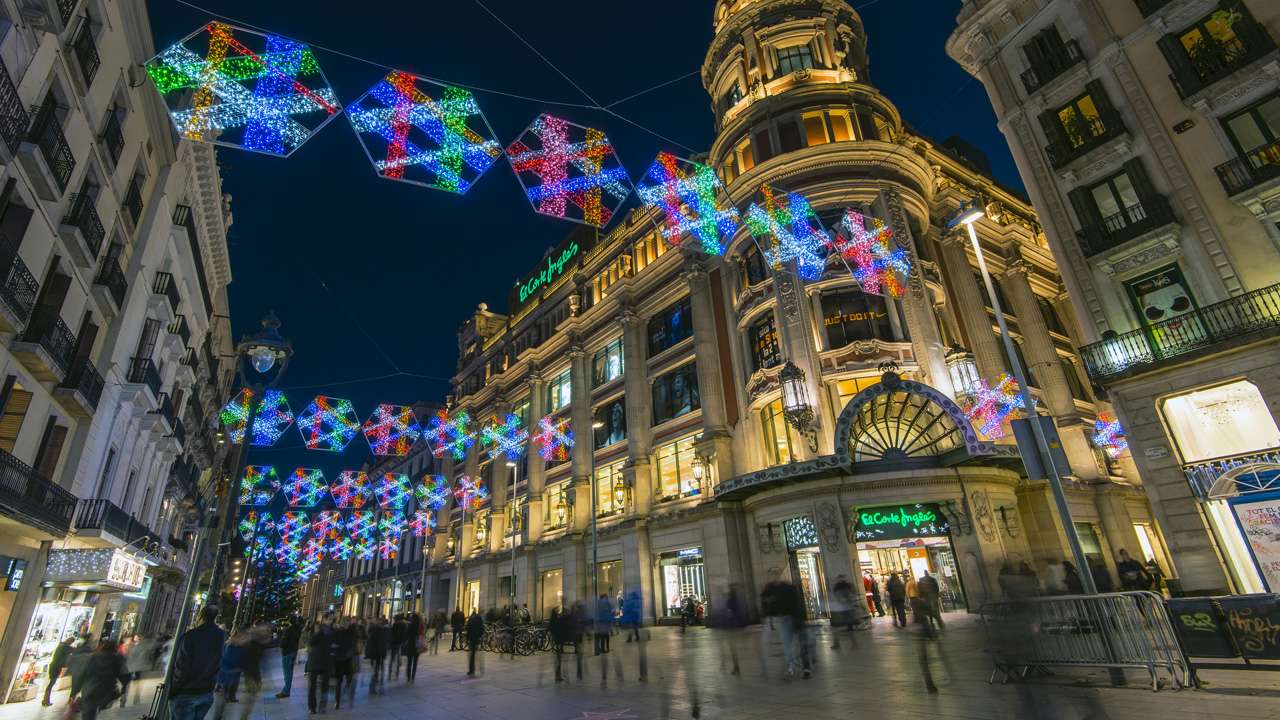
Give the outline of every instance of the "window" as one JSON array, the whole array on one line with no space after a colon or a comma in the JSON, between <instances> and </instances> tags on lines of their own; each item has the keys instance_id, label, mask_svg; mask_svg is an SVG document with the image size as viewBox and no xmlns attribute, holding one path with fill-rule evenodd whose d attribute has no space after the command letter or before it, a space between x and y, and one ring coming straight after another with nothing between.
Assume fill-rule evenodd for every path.
<instances>
[{"instance_id":1,"label":"window","mask_svg":"<svg viewBox=\"0 0 1280 720\"><path fill-rule=\"evenodd\" d=\"M145 182L145 178L141 172L135 172L131 178L126 192L126 196L124 202L124 208L132 221L135 228L140 220L143 210L143 186Z\"/></svg>"},{"instance_id":2,"label":"window","mask_svg":"<svg viewBox=\"0 0 1280 720\"><path fill-rule=\"evenodd\" d=\"M132 512L132 497L137 478L137 469L131 469L128 476L124 492L119 499L119 505L127 512Z\"/></svg>"},{"instance_id":3,"label":"window","mask_svg":"<svg viewBox=\"0 0 1280 720\"><path fill-rule=\"evenodd\" d=\"M778 126L779 144L781 152L792 152L798 150L804 146L801 138L800 129L794 120L784 120L779 122Z\"/></svg>"},{"instance_id":4,"label":"window","mask_svg":"<svg viewBox=\"0 0 1280 720\"><path fill-rule=\"evenodd\" d=\"M1179 42L1194 68L1201 78L1212 78L1247 55L1248 50L1235 31L1231 11L1218 11L1209 15L1178 35Z\"/></svg>"},{"instance_id":5,"label":"window","mask_svg":"<svg viewBox=\"0 0 1280 720\"><path fill-rule=\"evenodd\" d=\"M627 435L625 395L603 405L596 409L594 417L604 425L599 428L594 428L594 448L599 449L625 440Z\"/></svg>"},{"instance_id":6,"label":"window","mask_svg":"<svg viewBox=\"0 0 1280 720\"><path fill-rule=\"evenodd\" d=\"M596 303L605 297L609 288L618 281L632 274L632 257L625 254L618 257L593 278L592 287L592 304Z\"/></svg>"},{"instance_id":7,"label":"window","mask_svg":"<svg viewBox=\"0 0 1280 720\"><path fill-rule=\"evenodd\" d=\"M735 81L730 87L726 93L722 97L722 111L730 109L743 99L743 95L741 89Z\"/></svg>"},{"instance_id":8,"label":"window","mask_svg":"<svg viewBox=\"0 0 1280 720\"><path fill-rule=\"evenodd\" d=\"M1024 370L1027 380L1029 386L1033 388L1041 388L1042 386L1038 379L1038 374L1036 370L1026 359L1024 353L1022 341L1014 341L1013 345L1017 357Z\"/></svg>"},{"instance_id":9,"label":"window","mask_svg":"<svg viewBox=\"0 0 1280 720\"><path fill-rule=\"evenodd\" d=\"M1091 562L1103 562L1103 553L1099 535L1096 526L1091 523L1081 522L1074 522L1074 526L1084 554Z\"/></svg>"},{"instance_id":10,"label":"window","mask_svg":"<svg viewBox=\"0 0 1280 720\"><path fill-rule=\"evenodd\" d=\"M1089 402L1091 398L1081 379L1079 370L1074 362L1068 358L1060 357L1060 365L1065 376L1073 398L1083 401Z\"/></svg>"},{"instance_id":11,"label":"window","mask_svg":"<svg viewBox=\"0 0 1280 720\"><path fill-rule=\"evenodd\" d=\"M699 494L701 490L700 482L694 478L693 467L696 458L695 447L696 436L690 436L659 447L655 453L658 477L658 492L660 500L670 500Z\"/></svg>"},{"instance_id":12,"label":"window","mask_svg":"<svg viewBox=\"0 0 1280 720\"><path fill-rule=\"evenodd\" d=\"M737 161L737 174L743 174L752 169L756 163L755 157L751 143L750 138L746 138L738 145L735 150Z\"/></svg>"},{"instance_id":13,"label":"window","mask_svg":"<svg viewBox=\"0 0 1280 720\"><path fill-rule=\"evenodd\" d=\"M636 243L633 254L634 261L633 266L633 274L638 272L667 252L669 248L665 241L661 239L656 231L655 231Z\"/></svg>"},{"instance_id":14,"label":"window","mask_svg":"<svg viewBox=\"0 0 1280 720\"><path fill-rule=\"evenodd\" d=\"M1125 210L1141 207L1140 199L1132 181L1126 172L1121 172L1089 188L1089 194L1104 224L1116 222L1122 226L1127 224Z\"/></svg>"},{"instance_id":15,"label":"window","mask_svg":"<svg viewBox=\"0 0 1280 720\"><path fill-rule=\"evenodd\" d=\"M770 277L770 268L756 243L750 243L746 248L743 260L747 283L753 285L763 282Z\"/></svg>"},{"instance_id":16,"label":"window","mask_svg":"<svg viewBox=\"0 0 1280 720\"><path fill-rule=\"evenodd\" d=\"M672 347L693 335L693 321L690 299L687 297L650 319L648 324L649 342L649 356L652 357Z\"/></svg>"},{"instance_id":17,"label":"window","mask_svg":"<svg viewBox=\"0 0 1280 720\"><path fill-rule=\"evenodd\" d=\"M814 68L814 63L811 50L807 44L778 49L778 76L785 75L801 70Z\"/></svg>"},{"instance_id":18,"label":"window","mask_svg":"<svg viewBox=\"0 0 1280 720\"><path fill-rule=\"evenodd\" d=\"M756 158L758 162L763 162L769 160L774 154L770 136L769 130L767 127L758 131L755 135L755 140Z\"/></svg>"},{"instance_id":19,"label":"window","mask_svg":"<svg viewBox=\"0 0 1280 720\"><path fill-rule=\"evenodd\" d=\"M684 415L700 408L700 402L695 361L667 373L654 381L652 393L654 426L662 423Z\"/></svg>"},{"instance_id":20,"label":"window","mask_svg":"<svg viewBox=\"0 0 1280 720\"><path fill-rule=\"evenodd\" d=\"M1242 380L1221 385L1203 388L1167 399L1161 405L1160 409L1169 432L1185 463L1192 463L1214 458L1255 452L1280 447L1280 432L1258 388L1250 382Z\"/></svg>"},{"instance_id":21,"label":"window","mask_svg":"<svg viewBox=\"0 0 1280 720\"><path fill-rule=\"evenodd\" d=\"M848 112L842 111L832 111L829 115L832 127L834 142L854 141L855 137Z\"/></svg>"},{"instance_id":22,"label":"window","mask_svg":"<svg viewBox=\"0 0 1280 720\"><path fill-rule=\"evenodd\" d=\"M806 140L808 146L814 146L826 144L829 141L827 135L825 121L820 113L805 114L802 119L805 131Z\"/></svg>"},{"instance_id":23,"label":"window","mask_svg":"<svg viewBox=\"0 0 1280 720\"><path fill-rule=\"evenodd\" d=\"M547 485L545 493L544 506L544 523L547 529L558 529L566 526L569 520L570 510L568 505L567 490L569 485L567 481Z\"/></svg>"},{"instance_id":24,"label":"window","mask_svg":"<svg viewBox=\"0 0 1280 720\"><path fill-rule=\"evenodd\" d=\"M593 386L598 386L613 380L621 376L624 370L623 355L623 339L619 337L596 352L592 360L593 374Z\"/></svg>"},{"instance_id":25,"label":"window","mask_svg":"<svg viewBox=\"0 0 1280 720\"><path fill-rule=\"evenodd\" d=\"M111 446L103 466L96 488L91 498L101 498L105 497L104 493L108 487L115 468L117 453L116 447Z\"/></svg>"},{"instance_id":26,"label":"window","mask_svg":"<svg viewBox=\"0 0 1280 720\"><path fill-rule=\"evenodd\" d=\"M783 411L782 400L778 399L766 406L761 412L761 422L764 438L764 447L766 462L771 466L791 462L795 457L792 449L799 446L794 431L786 421Z\"/></svg>"},{"instance_id":27,"label":"window","mask_svg":"<svg viewBox=\"0 0 1280 720\"><path fill-rule=\"evenodd\" d=\"M773 312L766 312L760 319L753 323L749 330L748 337L751 345L753 364L753 371L768 368L782 363L775 320Z\"/></svg>"},{"instance_id":28,"label":"window","mask_svg":"<svg viewBox=\"0 0 1280 720\"><path fill-rule=\"evenodd\" d=\"M32 393L24 390L16 382L16 376L8 376L3 397L3 412L0 416L0 448L6 452L12 453L32 398Z\"/></svg>"},{"instance_id":29,"label":"window","mask_svg":"<svg viewBox=\"0 0 1280 720\"><path fill-rule=\"evenodd\" d=\"M555 412L569 405L571 401L571 370L565 370L548 383L548 400L547 404L548 412Z\"/></svg>"},{"instance_id":30,"label":"window","mask_svg":"<svg viewBox=\"0 0 1280 720\"><path fill-rule=\"evenodd\" d=\"M1280 95L1274 95L1225 119L1223 123L1234 148L1239 156L1246 159L1255 169L1270 165L1280 165L1280 148L1276 145L1280 137Z\"/></svg>"},{"instance_id":31,"label":"window","mask_svg":"<svg viewBox=\"0 0 1280 720\"><path fill-rule=\"evenodd\" d=\"M621 460L596 469L597 516L602 517L620 513L625 510L626 490L626 483L623 471L626 460Z\"/></svg>"},{"instance_id":32,"label":"window","mask_svg":"<svg viewBox=\"0 0 1280 720\"><path fill-rule=\"evenodd\" d=\"M1090 93L1085 93L1056 111L1057 121L1071 148L1078 148L1095 137L1101 136L1107 131L1094 98Z\"/></svg>"},{"instance_id":33,"label":"window","mask_svg":"<svg viewBox=\"0 0 1280 720\"><path fill-rule=\"evenodd\" d=\"M1038 304L1043 319L1049 331L1064 336L1068 336L1069 334L1052 303L1048 300L1042 297L1037 297Z\"/></svg>"},{"instance_id":34,"label":"window","mask_svg":"<svg viewBox=\"0 0 1280 720\"><path fill-rule=\"evenodd\" d=\"M870 376L841 380L836 383L837 405L837 414L841 411L856 394L866 388L879 383L881 379L880 375ZM909 373L902 373L903 379L909 379Z\"/></svg>"},{"instance_id":35,"label":"window","mask_svg":"<svg viewBox=\"0 0 1280 720\"><path fill-rule=\"evenodd\" d=\"M889 319L887 305L884 298L853 290L822 293L823 321L827 338L827 350L841 348L856 340L878 339L894 340L893 329Z\"/></svg>"},{"instance_id":36,"label":"window","mask_svg":"<svg viewBox=\"0 0 1280 720\"><path fill-rule=\"evenodd\" d=\"M143 359L151 359L154 352L161 323L159 319L148 317L145 321L144 326L140 335L135 357Z\"/></svg>"}]
</instances>

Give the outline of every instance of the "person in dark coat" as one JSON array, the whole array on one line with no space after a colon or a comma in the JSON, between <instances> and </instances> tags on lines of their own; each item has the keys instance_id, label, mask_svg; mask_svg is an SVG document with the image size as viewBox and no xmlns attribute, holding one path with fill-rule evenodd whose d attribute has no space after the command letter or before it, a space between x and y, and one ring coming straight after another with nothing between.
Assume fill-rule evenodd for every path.
<instances>
[{"instance_id":1,"label":"person in dark coat","mask_svg":"<svg viewBox=\"0 0 1280 720\"><path fill-rule=\"evenodd\" d=\"M335 687L335 709L340 709L342 693L345 686L349 689L352 703L354 699L355 693L354 677L359 664L358 649L358 631L354 621L343 619L338 622L334 629L332 646Z\"/></svg>"},{"instance_id":2,"label":"person in dark coat","mask_svg":"<svg viewBox=\"0 0 1280 720\"><path fill-rule=\"evenodd\" d=\"M468 671L467 676L472 677L476 675L476 657L485 632L485 623L478 611L474 609L466 624L465 629L468 646Z\"/></svg>"},{"instance_id":3,"label":"person in dark coat","mask_svg":"<svg viewBox=\"0 0 1280 720\"><path fill-rule=\"evenodd\" d=\"M1064 573L1063 581L1069 595L1078 595L1083 594L1084 590L1082 581L1079 572L1072 562L1064 560L1062 566Z\"/></svg>"},{"instance_id":4,"label":"person in dark coat","mask_svg":"<svg viewBox=\"0 0 1280 720\"><path fill-rule=\"evenodd\" d=\"M895 627L905 628L907 624L906 605L907 600L905 584L898 572L893 572L888 581L886 587L889 597Z\"/></svg>"},{"instance_id":5,"label":"person in dark coat","mask_svg":"<svg viewBox=\"0 0 1280 720\"><path fill-rule=\"evenodd\" d=\"M283 689L275 696L279 698L286 698L290 696L294 668L300 643L302 627L301 618L295 615L290 620L281 637L280 643L281 661L283 681Z\"/></svg>"},{"instance_id":6,"label":"person in dark coat","mask_svg":"<svg viewBox=\"0 0 1280 720\"><path fill-rule=\"evenodd\" d=\"M555 670L555 682L564 682L562 671L562 658L564 646L572 643L574 630L572 617L557 607L552 609L549 621L549 631L552 639Z\"/></svg>"},{"instance_id":7,"label":"person in dark coat","mask_svg":"<svg viewBox=\"0 0 1280 720\"><path fill-rule=\"evenodd\" d=\"M401 654L407 629L407 625L404 616L396 616L389 629L389 644L387 650L389 658L389 666L388 679L398 679L401 665Z\"/></svg>"},{"instance_id":8,"label":"person in dark coat","mask_svg":"<svg viewBox=\"0 0 1280 720\"><path fill-rule=\"evenodd\" d=\"M61 676L71 654L74 638L69 636L62 639L53 651L48 668L48 682L46 686L41 706L52 706L51 693L56 683Z\"/></svg>"},{"instance_id":9,"label":"person in dark coat","mask_svg":"<svg viewBox=\"0 0 1280 720\"><path fill-rule=\"evenodd\" d=\"M467 622L467 619L460 607L451 614L450 622L452 633L450 651L463 649L460 645Z\"/></svg>"},{"instance_id":10,"label":"person in dark coat","mask_svg":"<svg viewBox=\"0 0 1280 720\"><path fill-rule=\"evenodd\" d=\"M415 612L410 617L406 623L406 630L401 652L405 662L406 680L411 684L415 683L418 664L420 655L426 647L426 628L422 618Z\"/></svg>"},{"instance_id":11,"label":"person in dark coat","mask_svg":"<svg viewBox=\"0 0 1280 720\"><path fill-rule=\"evenodd\" d=\"M71 677L69 698L77 696L84 677L84 669L95 648L88 634L86 633L74 647L67 660L66 672Z\"/></svg>"},{"instance_id":12,"label":"person in dark coat","mask_svg":"<svg viewBox=\"0 0 1280 720\"><path fill-rule=\"evenodd\" d=\"M315 627L307 643L308 656L304 670L309 675L308 690L308 707L311 714L315 714L319 708L322 712L326 707L329 684L334 671L334 656L333 652L334 634L331 617L326 617ZM319 701L317 707L317 689L319 693Z\"/></svg>"},{"instance_id":13,"label":"person in dark coat","mask_svg":"<svg viewBox=\"0 0 1280 720\"><path fill-rule=\"evenodd\" d=\"M383 676L385 660L393 637L392 629L388 627L384 619L378 617L370 626L365 646L364 657L370 661L372 673L369 685L370 694L378 694L381 685L385 682Z\"/></svg>"},{"instance_id":14,"label":"person in dark coat","mask_svg":"<svg viewBox=\"0 0 1280 720\"><path fill-rule=\"evenodd\" d=\"M216 606L206 605L201 611L201 624L185 633L176 640L170 697L170 715L173 720L202 720L215 700L213 696L226 638L225 634L215 623L219 610Z\"/></svg>"},{"instance_id":15,"label":"person in dark coat","mask_svg":"<svg viewBox=\"0 0 1280 720\"><path fill-rule=\"evenodd\" d=\"M100 710L114 702L121 694L119 686L122 677L126 672L124 660L113 640L103 639L98 644L97 648L90 656L82 672L83 676L79 687L81 720L95 720Z\"/></svg>"},{"instance_id":16,"label":"person in dark coat","mask_svg":"<svg viewBox=\"0 0 1280 720\"><path fill-rule=\"evenodd\" d=\"M1142 591L1151 589L1152 579L1143 564L1132 558L1125 549L1119 549L1118 554L1116 569L1120 579L1122 591Z\"/></svg>"}]
</instances>

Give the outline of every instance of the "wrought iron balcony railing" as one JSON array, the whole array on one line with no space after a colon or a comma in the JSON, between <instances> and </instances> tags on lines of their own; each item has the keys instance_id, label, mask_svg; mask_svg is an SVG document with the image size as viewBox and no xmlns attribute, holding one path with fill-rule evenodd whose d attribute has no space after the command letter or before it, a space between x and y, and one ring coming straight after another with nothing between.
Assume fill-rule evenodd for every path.
<instances>
[{"instance_id":1,"label":"wrought iron balcony railing","mask_svg":"<svg viewBox=\"0 0 1280 720\"><path fill-rule=\"evenodd\" d=\"M1172 70L1170 77L1180 97L1187 98L1277 49L1276 44L1262 25L1255 20L1250 13L1244 12L1230 26L1230 38L1220 39L1203 32L1196 41L1188 45L1183 42L1164 42L1161 47Z\"/></svg>"},{"instance_id":2,"label":"wrought iron balcony railing","mask_svg":"<svg viewBox=\"0 0 1280 720\"><path fill-rule=\"evenodd\" d=\"M1119 113L1111 109L1098 111L1097 117L1087 118L1075 113L1072 120L1064 125L1065 140L1054 140L1046 148L1051 163L1055 169L1059 169L1096 148L1128 132L1126 127Z\"/></svg>"},{"instance_id":3,"label":"wrought iron balcony railing","mask_svg":"<svg viewBox=\"0 0 1280 720\"><path fill-rule=\"evenodd\" d=\"M0 234L0 256L10 257L8 268L4 270L3 282L0 286L0 299L16 317L20 324L24 325L30 320L39 292L39 283L17 253L16 243L6 236Z\"/></svg>"},{"instance_id":4,"label":"wrought iron balcony railing","mask_svg":"<svg viewBox=\"0 0 1280 720\"><path fill-rule=\"evenodd\" d=\"M1280 332L1280 283L1198 309L1142 329L1133 331L1082 347L1080 351L1090 378L1099 381L1105 381L1128 373L1154 368L1163 363L1180 359L1226 342L1245 341L1255 336Z\"/></svg>"},{"instance_id":5,"label":"wrought iron balcony railing","mask_svg":"<svg viewBox=\"0 0 1280 720\"><path fill-rule=\"evenodd\" d=\"M58 315L34 318L23 334L23 340L35 343L44 349L55 369L65 378L73 357L76 344L76 336Z\"/></svg>"},{"instance_id":6,"label":"wrought iron balcony railing","mask_svg":"<svg viewBox=\"0 0 1280 720\"><path fill-rule=\"evenodd\" d=\"M63 132L54 103L47 103L37 109L33 123L28 133L28 139L37 146L54 179L59 191L65 191L76 164L73 154Z\"/></svg>"},{"instance_id":7,"label":"wrought iron balcony railing","mask_svg":"<svg viewBox=\"0 0 1280 720\"><path fill-rule=\"evenodd\" d=\"M105 229L96 210L95 198L92 193L82 191L74 196L70 209L63 222L79 229L88 250L91 258L96 258L100 252L105 235Z\"/></svg>"},{"instance_id":8,"label":"wrought iron balcony railing","mask_svg":"<svg viewBox=\"0 0 1280 720\"><path fill-rule=\"evenodd\" d=\"M159 373L153 361L149 358L132 357L130 362L130 366L126 379L128 383L145 384L151 391L153 396L159 399L161 381Z\"/></svg>"},{"instance_id":9,"label":"wrought iron balcony railing","mask_svg":"<svg viewBox=\"0 0 1280 720\"><path fill-rule=\"evenodd\" d=\"M118 163L124 148L125 142L118 112L113 109L108 115L102 131L101 141L111 159L113 164Z\"/></svg>"},{"instance_id":10,"label":"wrought iron balcony railing","mask_svg":"<svg viewBox=\"0 0 1280 720\"><path fill-rule=\"evenodd\" d=\"M20 98L6 66L0 60L0 137L8 148L11 154L16 152L31 122L30 117Z\"/></svg>"},{"instance_id":11,"label":"wrought iron balcony railing","mask_svg":"<svg viewBox=\"0 0 1280 720\"><path fill-rule=\"evenodd\" d=\"M0 450L0 511L24 523L41 527L59 536L65 535L70 526L77 500L73 494L39 474L32 468L8 452Z\"/></svg>"},{"instance_id":12,"label":"wrought iron balcony railing","mask_svg":"<svg viewBox=\"0 0 1280 720\"><path fill-rule=\"evenodd\" d=\"M1280 141L1274 141L1248 151L1244 155L1235 157L1217 166L1215 170L1221 183L1228 195L1234 196L1266 181L1280 177Z\"/></svg>"},{"instance_id":13,"label":"wrought iron balcony railing","mask_svg":"<svg viewBox=\"0 0 1280 720\"><path fill-rule=\"evenodd\" d=\"M79 66L81 74L86 86L91 86L94 78L101 64L99 55L93 35L92 26L86 17L76 32L71 43L71 48Z\"/></svg>"},{"instance_id":14,"label":"wrought iron balcony railing","mask_svg":"<svg viewBox=\"0 0 1280 720\"><path fill-rule=\"evenodd\" d=\"M1060 47L1051 52L1045 54L1042 61L1034 63L1021 74L1021 80L1027 93L1033 93L1047 83L1061 75L1067 70L1084 59L1078 44L1073 38L1065 41Z\"/></svg>"},{"instance_id":15,"label":"wrought iron balcony railing","mask_svg":"<svg viewBox=\"0 0 1280 720\"><path fill-rule=\"evenodd\" d=\"M1164 196L1156 195L1142 199L1137 203L1106 217L1086 221L1078 236L1079 241L1086 256L1092 256L1116 247L1145 233L1168 224L1175 220L1170 204Z\"/></svg>"},{"instance_id":16,"label":"wrought iron balcony railing","mask_svg":"<svg viewBox=\"0 0 1280 720\"><path fill-rule=\"evenodd\" d=\"M95 283L105 286L118 309L123 307L127 289L127 281L119 265L118 259L109 256L103 263L95 279Z\"/></svg>"},{"instance_id":17,"label":"wrought iron balcony railing","mask_svg":"<svg viewBox=\"0 0 1280 720\"><path fill-rule=\"evenodd\" d=\"M174 313L177 313L181 300L173 275L167 272L156 272L152 288L154 294L163 295L168 301L170 307Z\"/></svg>"},{"instance_id":18,"label":"wrought iron balcony railing","mask_svg":"<svg viewBox=\"0 0 1280 720\"><path fill-rule=\"evenodd\" d=\"M190 328L184 315L177 314L166 330L171 334L175 334L182 340L184 347L190 345L191 333Z\"/></svg>"},{"instance_id":19,"label":"wrought iron balcony railing","mask_svg":"<svg viewBox=\"0 0 1280 720\"><path fill-rule=\"evenodd\" d=\"M76 390L81 394L94 410L96 410L104 387L104 380L93 364L87 358L73 363L70 371L62 383L62 387Z\"/></svg>"}]
</instances>

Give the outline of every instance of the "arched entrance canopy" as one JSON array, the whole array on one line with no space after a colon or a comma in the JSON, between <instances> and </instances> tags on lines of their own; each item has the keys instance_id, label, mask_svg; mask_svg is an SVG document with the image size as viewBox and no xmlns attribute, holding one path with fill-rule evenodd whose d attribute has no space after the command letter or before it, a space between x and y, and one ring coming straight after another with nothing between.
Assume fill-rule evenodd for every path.
<instances>
[{"instance_id":1,"label":"arched entrance canopy","mask_svg":"<svg viewBox=\"0 0 1280 720\"><path fill-rule=\"evenodd\" d=\"M1280 464L1265 462L1243 464L1224 473L1211 486L1208 495L1209 499L1225 499L1242 495L1280 490Z\"/></svg>"}]
</instances>

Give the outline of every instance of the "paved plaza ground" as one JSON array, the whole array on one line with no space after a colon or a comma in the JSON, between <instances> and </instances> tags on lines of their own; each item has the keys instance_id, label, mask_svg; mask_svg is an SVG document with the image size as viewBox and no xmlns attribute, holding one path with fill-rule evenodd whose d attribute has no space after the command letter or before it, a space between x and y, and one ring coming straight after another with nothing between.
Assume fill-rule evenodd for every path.
<instances>
[{"instance_id":1,"label":"paved plaza ground","mask_svg":"<svg viewBox=\"0 0 1280 720\"><path fill-rule=\"evenodd\" d=\"M331 705L320 719L453 720L663 720L692 717L695 704L702 718L797 720L815 718L919 719L1033 719L1252 720L1280 717L1280 673L1205 672L1206 689L1151 692L1142 674L1132 673L1129 687L1109 687L1106 672L1070 671L1030 683L989 686L990 662L985 652L982 629L974 616L950 615L947 634L928 646L932 671L939 693L927 693L921 680L917 636L880 619L869 632L855 633L856 648L843 631L840 650L831 648L831 629L819 628L817 665L812 679L783 679L781 649L772 635L758 628L740 634L742 675L729 675L723 633L696 628L683 635L675 628L654 628L646 645L649 662L648 683L637 682L637 648L614 635L607 688L601 688L599 658L588 657L583 681L574 678L572 654L565 657L569 683L555 684L549 655L509 658L485 655L483 676L466 679L466 654L443 652L435 656L423 655L416 685L392 680L385 694L369 697L367 664L362 672L354 705L336 712ZM252 713L253 720L303 720L308 718L305 677L298 666L292 698L273 698L281 683L278 656L273 650L267 656L264 694ZM0 706L0 720L60 720L66 692L55 694L55 706L42 709L34 702ZM101 712L101 720L133 720L146 711L157 681L150 678L141 682L143 704ZM224 720L239 720L241 705L228 705ZM761 644L768 673L761 674Z\"/></svg>"}]
</instances>

